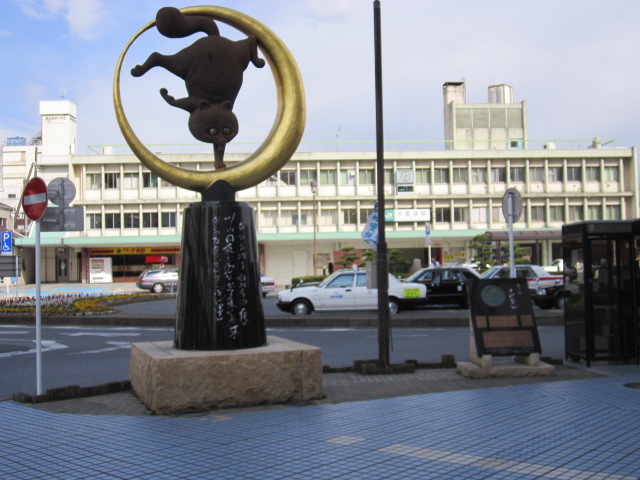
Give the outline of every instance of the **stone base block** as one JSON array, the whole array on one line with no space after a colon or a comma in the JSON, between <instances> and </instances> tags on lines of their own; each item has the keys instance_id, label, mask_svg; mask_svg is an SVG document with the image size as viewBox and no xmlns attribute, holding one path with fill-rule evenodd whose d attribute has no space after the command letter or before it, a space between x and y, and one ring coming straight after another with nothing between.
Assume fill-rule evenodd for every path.
<instances>
[{"instance_id":1,"label":"stone base block","mask_svg":"<svg viewBox=\"0 0 640 480\"><path fill-rule=\"evenodd\" d=\"M130 363L130 377L133 390L148 408L157 414L166 414L226 407L240 407L280 403L297 400L309 400L322 398L322 364L321 349L269 335L266 346L248 349L216 351L190 351L174 349L171 341L132 344Z\"/></svg>"},{"instance_id":2,"label":"stone base block","mask_svg":"<svg viewBox=\"0 0 640 480\"><path fill-rule=\"evenodd\" d=\"M490 368L484 368L472 362L457 362L457 371L465 377L477 379L486 378L506 378L521 377L548 376L555 375L554 366L540 361L536 366L529 366L514 360L510 361L502 361L498 362L494 360Z\"/></svg>"}]
</instances>

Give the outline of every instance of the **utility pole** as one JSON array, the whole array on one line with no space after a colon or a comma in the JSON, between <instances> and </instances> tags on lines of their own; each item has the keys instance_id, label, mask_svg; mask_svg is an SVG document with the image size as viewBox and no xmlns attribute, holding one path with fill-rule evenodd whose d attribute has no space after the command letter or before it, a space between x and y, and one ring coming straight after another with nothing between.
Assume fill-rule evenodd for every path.
<instances>
[{"instance_id":1,"label":"utility pole","mask_svg":"<svg viewBox=\"0 0 640 480\"><path fill-rule=\"evenodd\" d=\"M389 283L388 264L388 255L385 231L384 165L383 107L382 94L381 31L381 25L380 4L379 0L374 0L374 35L375 69L376 124L376 147L377 155L376 170L378 213L378 233L377 254L376 258L377 264L378 316L378 338L379 354L378 363L380 368L387 368L390 364L389 334L390 330L390 314L388 296Z\"/></svg>"}]
</instances>

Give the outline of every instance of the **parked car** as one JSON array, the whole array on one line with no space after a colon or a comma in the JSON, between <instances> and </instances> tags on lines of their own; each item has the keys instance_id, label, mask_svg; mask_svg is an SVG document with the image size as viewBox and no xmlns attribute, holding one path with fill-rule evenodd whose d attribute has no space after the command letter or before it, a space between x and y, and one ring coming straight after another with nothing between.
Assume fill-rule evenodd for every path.
<instances>
[{"instance_id":1,"label":"parked car","mask_svg":"<svg viewBox=\"0 0 640 480\"><path fill-rule=\"evenodd\" d=\"M557 274L561 275L562 273L563 275L564 265L563 259L556 259L548 266L544 266L543 268L548 272Z\"/></svg>"},{"instance_id":2,"label":"parked car","mask_svg":"<svg viewBox=\"0 0 640 480\"><path fill-rule=\"evenodd\" d=\"M275 282L273 278L265 276L263 273L260 273L261 283L261 289L263 297L263 298L267 296L268 293L276 291L275 290Z\"/></svg>"},{"instance_id":3,"label":"parked car","mask_svg":"<svg viewBox=\"0 0 640 480\"><path fill-rule=\"evenodd\" d=\"M455 267L430 267L419 270L409 277L405 281L423 284L427 287L427 298L429 304L458 304L464 308L468 308L469 306L467 287L468 280L480 278L479 274L471 268L454 266Z\"/></svg>"},{"instance_id":4,"label":"parked car","mask_svg":"<svg viewBox=\"0 0 640 480\"><path fill-rule=\"evenodd\" d=\"M308 286L303 285L278 292L278 298L277 305L280 310L297 315L305 315L315 311L366 310L378 310L378 290L367 288L367 270L342 269L335 272L318 285ZM425 286L417 283L404 283L389 274L389 306L391 314L396 314L402 309L425 305L427 300Z\"/></svg>"},{"instance_id":5,"label":"parked car","mask_svg":"<svg viewBox=\"0 0 640 480\"><path fill-rule=\"evenodd\" d=\"M177 291L177 289L179 278L179 272L177 268L163 268L161 269L148 269L143 271L139 276L136 282L138 288L149 290L155 293L161 293L166 290Z\"/></svg>"},{"instance_id":6,"label":"parked car","mask_svg":"<svg viewBox=\"0 0 640 480\"><path fill-rule=\"evenodd\" d=\"M543 309L555 308L564 308L565 304L570 296L570 294L564 287L564 279L562 275L554 275L549 273L542 267L538 265L516 265L516 278L526 278L533 303ZM481 278L510 278L510 266L496 266L483 274Z\"/></svg>"}]
</instances>

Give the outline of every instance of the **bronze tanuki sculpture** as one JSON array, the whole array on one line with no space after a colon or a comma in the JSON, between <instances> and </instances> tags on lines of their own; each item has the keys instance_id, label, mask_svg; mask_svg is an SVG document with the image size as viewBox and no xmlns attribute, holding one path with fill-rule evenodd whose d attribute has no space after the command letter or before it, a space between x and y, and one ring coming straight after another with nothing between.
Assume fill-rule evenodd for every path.
<instances>
[{"instance_id":1,"label":"bronze tanuki sculpture","mask_svg":"<svg viewBox=\"0 0 640 480\"><path fill-rule=\"evenodd\" d=\"M243 73L250 62L260 69L266 64L263 59L258 58L257 41L252 36L240 41L232 41L219 35L219 30L213 19L198 15L186 16L175 7L164 7L157 12L156 25L159 32L168 38L181 38L200 32L208 34L174 55L164 55L154 51L142 65L135 66L130 73L135 77L140 77L155 66L164 68L185 81L188 97L176 99L163 87L160 91L161 96L170 105L190 112L188 127L193 136L200 141L214 144L215 169L226 168L223 159L225 147L238 133L238 120L232 111L234 103L243 82Z\"/></svg>"},{"instance_id":2,"label":"bronze tanuki sculpture","mask_svg":"<svg viewBox=\"0 0 640 480\"><path fill-rule=\"evenodd\" d=\"M260 271L253 209L245 202L235 202L236 192L256 185L274 175L293 155L302 137L305 123L304 89L298 68L290 52L278 37L260 22L232 9L216 6L199 6L180 9L169 7L158 10L156 19L139 30L126 45L117 62L113 93L117 121L128 145L144 166L175 186L202 193L202 201L192 203L184 209L180 267L180 283L177 297L174 348L181 350L226 350L261 347L267 342L260 282ZM125 115L120 92L120 76L126 53L139 36L154 27L167 38L183 38L200 31L207 35L172 56L153 52L145 62L132 68L131 75L141 77L153 67L161 67L184 80L187 92L185 98L175 98L164 88L160 89L161 96L168 104L189 111L189 129L195 138L214 145L214 170L184 168L168 163L148 150L135 134ZM276 86L278 106L273 127L259 148L242 161L225 166L223 159L225 145L238 134L238 122L232 110L243 81L244 72L250 63L261 68L268 61ZM220 21L247 34L248 38L236 42L221 37L215 21ZM258 46L265 59L258 58Z\"/></svg>"}]
</instances>

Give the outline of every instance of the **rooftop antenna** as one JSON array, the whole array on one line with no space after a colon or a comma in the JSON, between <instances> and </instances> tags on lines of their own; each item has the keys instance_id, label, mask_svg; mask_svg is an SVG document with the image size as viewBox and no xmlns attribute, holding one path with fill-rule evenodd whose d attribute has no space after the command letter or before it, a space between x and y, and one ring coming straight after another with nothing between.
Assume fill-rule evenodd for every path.
<instances>
[{"instance_id":1,"label":"rooftop antenna","mask_svg":"<svg viewBox=\"0 0 640 480\"><path fill-rule=\"evenodd\" d=\"M67 89L64 87L60 87L59 90L59 97L62 99L67 99Z\"/></svg>"},{"instance_id":2,"label":"rooftop antenna","mask_svg":"<svg viewBox=\"0 0 640 480\"><path fill-rule=\"evenodd\" d=\"M337 126L336 135L336 151L340 150L339 149L338 146L338 140L341 130L341 129L340 125Z\"/></svg>"}]
</instances>

